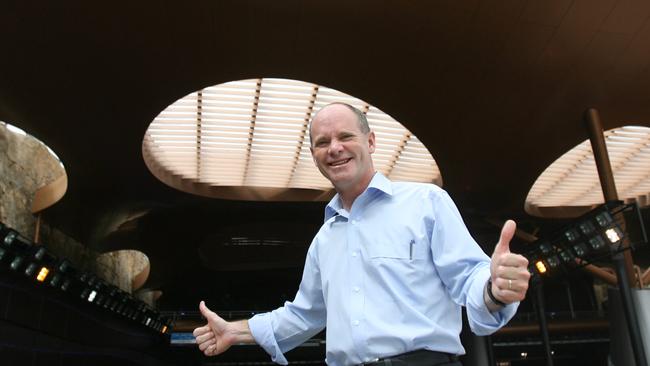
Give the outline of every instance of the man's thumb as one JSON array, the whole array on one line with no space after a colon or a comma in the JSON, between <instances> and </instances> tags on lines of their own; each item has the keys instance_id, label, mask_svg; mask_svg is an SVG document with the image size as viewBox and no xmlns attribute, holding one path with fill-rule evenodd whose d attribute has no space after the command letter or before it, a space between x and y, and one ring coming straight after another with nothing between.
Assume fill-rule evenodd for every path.
<instances>
[{"instance_id":1,"label":"man's thumb","mask_svg":"<svg viewBox=\"0 0 650 366\"><path fill-rule=\"evenodd\" d=\"M504 225L501 232L499 241L495 248L494 253L509 253L510 251L509 245L514 235L516 228L516 223L512 220L508 220Z\"/></svg>"},{"instance_id":2,"label":"man's thumb","mask_svg":"<svg viewBox=\"0 0 650 366\"><path fill-rule=\"evenodd\" d=\"M201 313L207 320L214 313L206 306L204 301L201 301L199 307Z\"/></svg>"}]
</instances>

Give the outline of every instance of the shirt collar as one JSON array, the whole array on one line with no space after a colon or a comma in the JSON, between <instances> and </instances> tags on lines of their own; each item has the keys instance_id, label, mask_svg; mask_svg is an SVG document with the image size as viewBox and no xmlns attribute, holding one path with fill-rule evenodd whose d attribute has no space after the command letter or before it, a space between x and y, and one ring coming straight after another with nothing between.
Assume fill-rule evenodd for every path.
<instances>
[{"instance_id":1,"label":"shirt collar","mask_svg":"<svg viewBox=\"0 0 650 366\"><path fill-rule=\"evenodd\" d=\"M392 195L392 188L391 181L387 178L380 172L376 172L370 182L366 189L357 199L365 194L370 191L376 191L381 192L388 195ZM338 192L330 201L327 205L325 209L325 221L327 221L331 218L344 211Z\"/></svg>"}]
</instances>

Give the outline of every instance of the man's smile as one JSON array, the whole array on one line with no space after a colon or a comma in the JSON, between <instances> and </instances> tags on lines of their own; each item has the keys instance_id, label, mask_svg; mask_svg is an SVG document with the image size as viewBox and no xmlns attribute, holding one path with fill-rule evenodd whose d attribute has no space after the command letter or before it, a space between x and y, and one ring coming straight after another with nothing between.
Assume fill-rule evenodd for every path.
<instances>
[{"instance_id":1,"label":"man's smile","mask_svg":"<svg viewBox=\"0 0 650 366\"><path fill-rule=\"evenodd\" d=\"M336 161L328 163L329 165L334 167L343 165L347 163L352 160L352 158L348 158L346 159L336 160Z\"/></svg>"}]
</instances>

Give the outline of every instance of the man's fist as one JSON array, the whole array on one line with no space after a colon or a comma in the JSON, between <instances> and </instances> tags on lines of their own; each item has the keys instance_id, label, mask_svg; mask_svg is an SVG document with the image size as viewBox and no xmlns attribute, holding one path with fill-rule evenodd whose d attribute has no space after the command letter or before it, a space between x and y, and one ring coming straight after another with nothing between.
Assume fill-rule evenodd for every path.
<instances>
[{"instance_id":1,"label":"man's fist","mask_svg":"<svg viewBox=\"0 0 650 366\"><path fill-rule=\"evenodd\" d=\"M491 259L491 266L492 294L500 301L506 304L523 300L527 291L529 283L530 275L528 271L528 260L521 255L510 252L510 242L514 235L516 228L515 221L509 220L503 225L499 241L496 245L494 252Z\"/></svg>"}]
</instances>

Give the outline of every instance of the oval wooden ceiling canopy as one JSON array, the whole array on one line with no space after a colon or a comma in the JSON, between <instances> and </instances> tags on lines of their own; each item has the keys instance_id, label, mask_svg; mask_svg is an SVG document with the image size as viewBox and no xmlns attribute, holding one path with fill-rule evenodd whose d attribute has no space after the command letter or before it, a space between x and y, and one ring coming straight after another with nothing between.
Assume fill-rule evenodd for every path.
<instances>
[{"instance_id":1,"label":"oval wooden ceiling canopy","mask_svg":"<svg viewBox=\"0 0 650 366\"><path fill-rule=\"evenodd\" d=\"M320 173L312 161L308 128L310 120L319 109L332 102L345 102L358 108L366 114L370 126L376 133L377 149L373 155L374 167L394 181L431 182L442 186L442 177L434 159L424 145L400 123L377 108L359 99L326 87L307 82L284 79L259 78L225 83L193 92L170 105L153 120L145 134L142 147L143 157L150 171L161 181L179 190L208 197L260 201L299 201L328 200L333 194L333 187Z\"/></svg>"}]
</instances>

